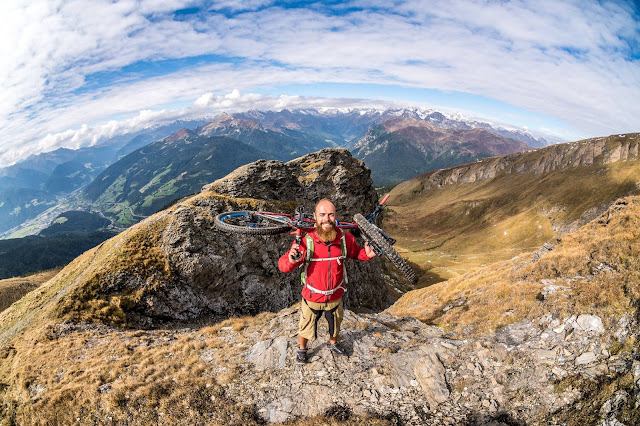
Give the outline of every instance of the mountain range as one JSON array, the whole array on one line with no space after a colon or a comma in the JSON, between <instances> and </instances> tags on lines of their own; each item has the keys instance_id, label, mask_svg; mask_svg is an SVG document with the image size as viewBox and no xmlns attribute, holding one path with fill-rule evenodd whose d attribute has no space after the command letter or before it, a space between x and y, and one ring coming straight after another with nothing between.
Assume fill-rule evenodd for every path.
<instances>
[{"instance_id":1,"label":"mountain range","mask_svg":"<svg viewBox=\"0 0 640 426\"><path fill-rule=\"evenodd\" d=\"M351 148L354 156L364 161L371 168L374 184L396 184L426 171L444 168L473 161L477 159L532 149L526 143L503 137L482 128L464 129L438 127L424 120L401 117L387 120L370 128Z\"/></svg>"},{"instance_id":2,"label":"mountain range","mask_svg":"<svg viewBox=\"0 0 640 426\"><path fill-rule=\"evenodd\" d=\"M287 160L327 147L347 147L371 165L376 185L393 184L419 173L488 156L528 149L524 143L535 145L548 143L524 132L492 127L486 123L450 118L432 110L414 108L381 111L375 110L314 110L250 111L233 115L223 114L209 121L176 122L168 125L117 137L93 147L76 150L63 149L33 156L13 166L0 170L0 232L13 237L35 233L47 226L52 218L66 210L90 210L100 212L122 226L128 226L178 198L198 191L200 186L240 165L258 158ZM215 137L228 137L239 143L215 147L222 140ZM381 138L392 145L393 155L381 148L384 144ZM422 131L432 124L440 130L433 132ZM187 148L178 148L178 144L196 144ZM196 151L201 153L195 162Z\"/></svg>"},{"instance_id":3,"label":"mountain range","mask_svg":"<svg viewBox=\"0 0 640 426\"><path fill-rule=\"evenodd\" d=\"M126 155L147 144L187 126L196 127L205 123L201 121L177 121L168 125L151 128L111 138L96 146L74 150L63 148L50 152L33 155L11 166L0 169L0 234L6 237L16 231L25 227L25 222L65 202L74 191L88 184L109 165ZM50 224L46 220L26 232L36 233ZM63 212L57 211L54 216Z\"/></svg>"}]
</instances>

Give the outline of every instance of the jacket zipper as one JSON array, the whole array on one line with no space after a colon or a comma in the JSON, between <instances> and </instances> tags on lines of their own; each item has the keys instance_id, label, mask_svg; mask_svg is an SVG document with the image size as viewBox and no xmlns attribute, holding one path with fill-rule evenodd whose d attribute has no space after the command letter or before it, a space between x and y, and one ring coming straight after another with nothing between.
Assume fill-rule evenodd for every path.
<instances>
[{"instance_id":1,"label":"jacket zipper","mask_svg":"<svg viewBox=\"0 0 640 426\"><path fill-rule=\"evenodd\" d=\"M327 261L329 269L328 280L329 281L328 284L329 284L327 290L331 290L331 282L332 278L331 269L331 260L330 260ZM331 244L332 246L331 242L328 246L328 258L330 259L331 257ZM330 295L326 295L327 299L327 303L328 301L329 303Z\"/></svg>"}]
</instances>

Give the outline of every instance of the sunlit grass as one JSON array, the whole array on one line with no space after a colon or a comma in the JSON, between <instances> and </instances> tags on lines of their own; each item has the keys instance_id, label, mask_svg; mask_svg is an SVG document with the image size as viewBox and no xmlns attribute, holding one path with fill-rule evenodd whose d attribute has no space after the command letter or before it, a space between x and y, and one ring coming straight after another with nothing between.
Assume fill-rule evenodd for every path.
<instances>
[{"instance_id":1,"label":"sunlit grass","mask_svg":"<svg viewBox=\"0 0 640 426\"><path fill-rule=\"evenodd\" d=\"M0 312L7 308L13 303L21 298L29 292L37 288L57 274L60 270L60 268L50 270L24 277L19 277L0 280Z\"/></svg>"},{"instance_id":2,"label":"sunlit grass","mask_svg":"<svg viewBox=\"0 0 640 426\"><path fill-rule=\"evenodd\" d=\"M577 228L601 212L618 197L637 194L640 180L640 168L635 161L621 161L607 165L569 168L541 175L531 174L500 173L495 179L470 183L462 183L424 189L427 177L417 177L393 188L385 216L384 227L398 241L398 245L408 251L402 254L416 264L444 280L456 277L493 263L532 253L547 242L553 242L560 236ZM434 282L421 282L420 285L428 285Z\"/></svg>"},{"instance_id":3,"label":"sunlit grass","mask_svg":"<svg viewBox=\"0 0 640 426\"><path fill-rule=\"evenodd\" d=\"M503 261L404 295L389 311L394 315L415 317L426 322L445 327L455 333L466 336L493 331L500 327L526 318L533 319L552 311L561 316L584 313L596 314L604 318L618 317L634 309L634 303L640 296L640 197L630 197L619 201L605 214L572 234L566 235L556 247L537 261L530 255ZM546 298L541 298L541 290L551 282L563 289Z\"/></svg>"}]
</instances>

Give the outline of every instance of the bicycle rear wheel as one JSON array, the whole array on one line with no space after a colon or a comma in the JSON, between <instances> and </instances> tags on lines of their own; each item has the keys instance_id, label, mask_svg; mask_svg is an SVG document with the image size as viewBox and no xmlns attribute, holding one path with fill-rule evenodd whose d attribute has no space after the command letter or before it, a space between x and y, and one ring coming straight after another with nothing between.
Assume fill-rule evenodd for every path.
<instances>
[{"instance_id":1,"label":"bicycle rear wheel","mask_svg":"<svg viewBox=\"0 0 640 426\"><path fill-rule=\"evenodd\" d=\"M215 217L214 222L215 227L222 231L246 234L255 235L275 235L287 232L293 229L285 223L276 220L266 215L253 211L232 211L219 214Z\"/></svg>"},{"instance_id":2,"label":"bicycle rear wheel","mask_svg":"<svg viewBox=\"0 0 640 426\"><path fill-rule=\"evenodd\" d=\"M417 284L418 278L413 270L407 263L395 250L387 240L380 232L378 227L368 221L360 214L356 214L353 219L358 225L365 239L372 241L379 248L383 251L383 253L400 271L412 284Z\"/></svg>"}]
</instances>

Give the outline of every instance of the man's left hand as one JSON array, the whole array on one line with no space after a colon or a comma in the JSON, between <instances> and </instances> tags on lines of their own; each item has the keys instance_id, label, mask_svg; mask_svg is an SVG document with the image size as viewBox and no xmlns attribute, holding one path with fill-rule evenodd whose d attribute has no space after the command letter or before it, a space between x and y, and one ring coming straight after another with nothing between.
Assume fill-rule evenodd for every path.
<instances>
[{"instance_id":1,"label":"man's left hand","mask_svg":"<svg viewBox=\"0 0 640 426\"><path fill-rule=\"evenodd\" d=\"M376 254L368 242L365 242L364 246L366 253L366 254L370 259L376 256Z\"/></svg>"}]
</instances>

